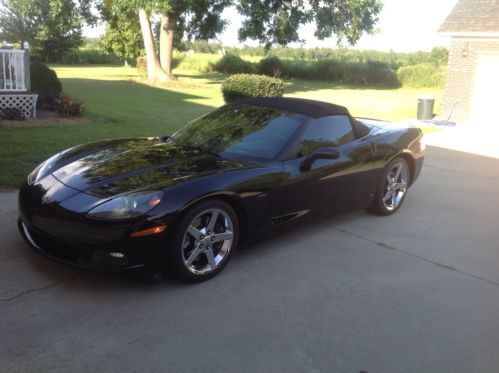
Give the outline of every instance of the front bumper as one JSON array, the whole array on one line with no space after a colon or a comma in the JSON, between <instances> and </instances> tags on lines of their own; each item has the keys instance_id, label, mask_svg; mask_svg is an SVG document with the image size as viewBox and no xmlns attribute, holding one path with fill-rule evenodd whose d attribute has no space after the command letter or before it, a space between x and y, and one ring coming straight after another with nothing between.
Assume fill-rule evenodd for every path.
<instances>
[{"instance_id":1,"label":"front bumper","mask_svg":"<svg viewBox=\"0 0 499 373\"><path fill-rule=\"evenodd\" d=\"M85 213L66 208L74 199L90 198L77 191L72 190L55 180L51 180L51 185L46 188L24 184L21 188L19 194L19 212L18 227L22 236L31 249L38 254L69 265L91 270L104 271L133 271L155 273L162 271L164 262L163 255L166 244L166 232L150 236L133 238L129 236L137 226L154 223L146 221L132 223L101 221L87 218ZM48 195L54 198L50 203L45 202ZM57 193L50 193L52 189L57 189Z\"/></svg>"},{"instance_id":2,"label":"front bumper","mask_svg":"<svg viewBox=\"0 0 499 373\"><path fill-rule=\"evenodd\" d=\"M21 219L18 219L18 227L20 232L25 241L34 252L40 255L64 264L89 270L110 272L121 271L133 271L160 272L162 269L162 251L160 245L145 247L130 247L130 244L119 242L110 245L96 246L81 246L65 242L60 239L32 229L27 226Z\"/></svg>"}]
</instances>

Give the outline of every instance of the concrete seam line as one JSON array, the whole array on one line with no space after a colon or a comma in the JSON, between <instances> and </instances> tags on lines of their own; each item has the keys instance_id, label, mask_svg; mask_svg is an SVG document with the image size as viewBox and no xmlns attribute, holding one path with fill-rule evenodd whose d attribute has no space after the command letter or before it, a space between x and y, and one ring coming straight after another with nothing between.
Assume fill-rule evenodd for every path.
<instances>
[{"instance_id":1,"label":"concrete seam line","mask_svg":"<svg viewBox=\"0 0 499 373\"><path fill-rule=\"evenodd\" d=\"M369 238L364 237L356 233L334 226L335 225L323 224L329 228L337 231L366 241L389 250L395 251L400 253L420 260L428 263L436 265L444 269L454 271L484 282L494 285L499 286L497 282L483 278L468 272L437 262L409 252L403 250L392 246L385 243L376 241Z\"/></svg>"}]
</instances>

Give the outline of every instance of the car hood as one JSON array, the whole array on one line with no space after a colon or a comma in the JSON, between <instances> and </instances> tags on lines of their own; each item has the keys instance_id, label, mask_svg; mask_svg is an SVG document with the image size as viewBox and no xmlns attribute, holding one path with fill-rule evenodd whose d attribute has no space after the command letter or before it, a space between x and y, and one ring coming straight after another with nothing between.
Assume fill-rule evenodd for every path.
<instances>
[{"instance_id":1,"label":"car hood","mask_svg":"<svg viewBox=\"0 0 499 373\"><path fill-rule=\"evenodd\" d=\"M199 150L178 146L163 141L159 138L137 138L133 139L106 140L75 147L63 152L54 165L52 175L66 185L77 190L104 198L133 191L153 189L159 190L191 179L235 169L255 167L254 163L242 161L227 160Z\"/></svg>"}]
</instances>

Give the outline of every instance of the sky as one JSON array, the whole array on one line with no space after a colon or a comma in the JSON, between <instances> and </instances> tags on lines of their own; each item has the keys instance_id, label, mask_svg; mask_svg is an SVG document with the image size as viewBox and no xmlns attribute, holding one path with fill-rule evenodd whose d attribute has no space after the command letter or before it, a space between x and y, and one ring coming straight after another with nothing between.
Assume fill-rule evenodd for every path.
<instances>
[{"instance_id":1,"label":"sky","mask_svg":"<svg viewBox=\"0 0 499 373\"><path fill-rule=\"evenodd\" d=\"M384 5L377 26L378 32L373 35L364 35L353 48L362 49L405 51L428 50L435 46L448 45L449 39L437 35L437 30L457 2L457 0L383 0ZM243 19L233 8L229 8L224 11L224 18L231 22L223 33L219 35L219 40L226 46L237 46L241 44L237 38L237 31ZM305 40L304 47L335 47L337 42L333 39L320 41L314 37L314 24L308 24L301 27L299 34ZM85 29L84 34L88 36L96 36L103 33L102 28ZM247 41L243 44L254 45L259 44L256 42ZM296 43L291 46L301 46Z\"/></svg>"}]
</instances>

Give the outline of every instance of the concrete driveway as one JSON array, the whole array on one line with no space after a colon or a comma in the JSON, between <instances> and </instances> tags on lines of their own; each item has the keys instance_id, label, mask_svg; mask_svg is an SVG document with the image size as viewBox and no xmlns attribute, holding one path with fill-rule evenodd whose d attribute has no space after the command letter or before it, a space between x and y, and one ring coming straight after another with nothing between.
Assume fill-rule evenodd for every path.
<instances>
[{"instance_id":1,"label":"concrete driveway","mask_svg":"<svg viewBox=\"0 0 499 373\"><path fill-rule=\"evenodd\" d=\"M52 371L85 371L257 372L497 372L499 363L499 160L436 148L428 148L427 160L419 181L411 190L403 208L395 216L383 218L372 216L362 211L321 219L241 250L222 274L209 282L197 285L185 285L166 280L158 286L143 285L118 277L77 271L38 257L29 251L16 231L16 193L0 193L0 223L3 229L0 245L0 372Z\"/></svg>"}]
</instances>

